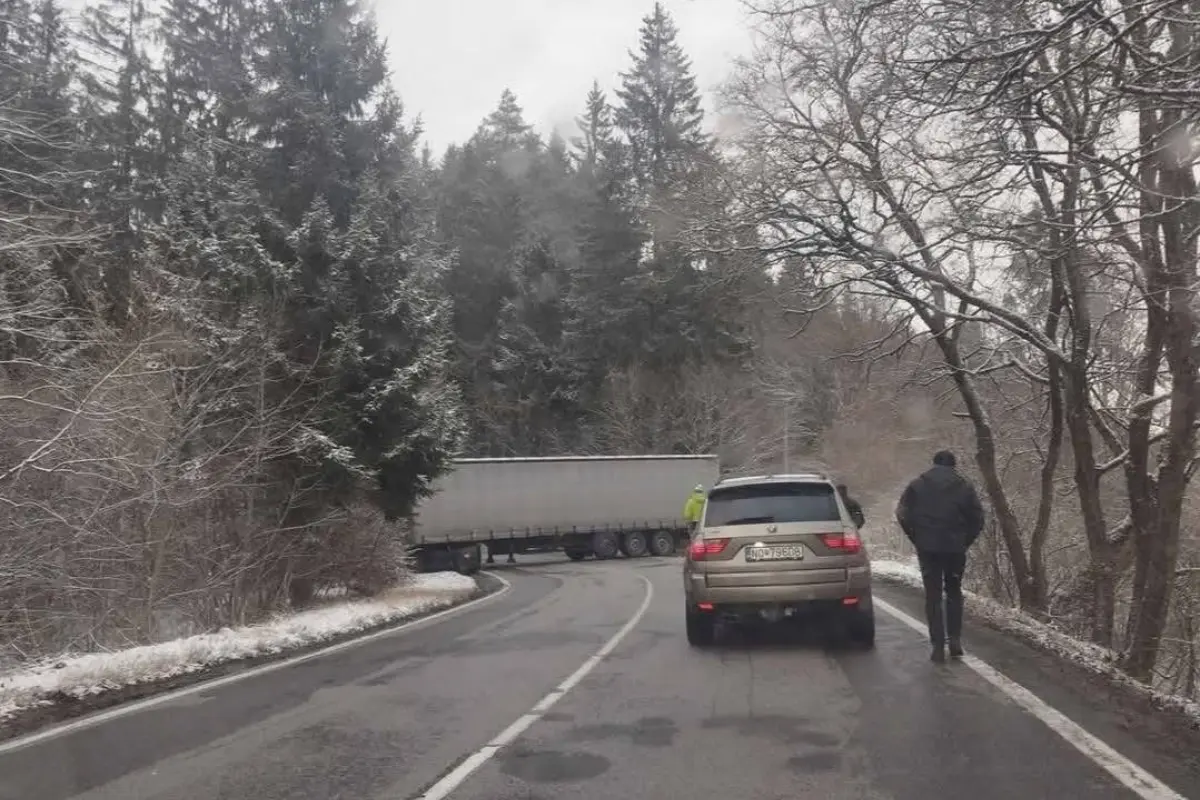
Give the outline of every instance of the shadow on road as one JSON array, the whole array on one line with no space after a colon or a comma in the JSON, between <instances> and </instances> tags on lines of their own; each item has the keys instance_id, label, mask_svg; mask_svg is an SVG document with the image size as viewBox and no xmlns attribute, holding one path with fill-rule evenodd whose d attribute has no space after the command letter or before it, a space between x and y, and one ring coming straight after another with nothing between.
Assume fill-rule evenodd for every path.
<instances>
[{"instance_id":1,"label":"shadow on road","mask_svg":"<svg viewBox=\"0 0 1200 800\"><path fill-rule=\"evenodd\" d=\"M853 641L843 627L831 621L813 620L733 625L718 622L716 640L712 649L768 651L804 649L819 650L830 652L853 652L862 650Z\"/></svg>"}]
</instances>

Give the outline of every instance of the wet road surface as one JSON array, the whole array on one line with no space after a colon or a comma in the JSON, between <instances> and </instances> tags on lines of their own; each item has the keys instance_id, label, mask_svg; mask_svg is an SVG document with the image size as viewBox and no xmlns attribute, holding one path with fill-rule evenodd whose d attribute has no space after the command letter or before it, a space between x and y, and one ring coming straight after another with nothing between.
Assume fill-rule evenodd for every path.
<instances>
[{"instance_id":1,"label":"wet road surface","mask_svg":"<svg viewBox=\"0 0 1200 800\"><path fill-rule=\"evenodd\" d=\"M496 569L510 584L508 591L459 613L323 657L180 697L20 748L0 748L0 800L208 800L331 800L338 798L414 800L431 791L459 800L499 800L635 798L873 800L1092 798L1130 800L1139 796L963 664L933 666L919 633L878 611L878 647L870 653L824 644L817 637L731 636L713 650L691 650L684 639L679 561L651 559L576 564L549 559ZM1200 771L1181 742L1172 747L1144 735L1061 677L996 634L978 633L971 649L1163 781L1177 797L1200 798ZM899 609L918 614L914 597L879 586L876 593ZM596 652L623 632L602 658ZM571 675L566 692L554 692Z\"/></svg>"}]
</instances>

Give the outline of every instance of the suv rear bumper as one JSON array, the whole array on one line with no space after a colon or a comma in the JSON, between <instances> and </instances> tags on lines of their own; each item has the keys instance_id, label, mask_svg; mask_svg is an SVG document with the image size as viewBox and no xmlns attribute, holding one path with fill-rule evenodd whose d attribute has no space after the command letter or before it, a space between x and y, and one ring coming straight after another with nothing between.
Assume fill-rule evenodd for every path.
<instances>
[{"instance_id":1,"label":"suv rear bumper","mask_svg":"<svg viewBox=\"0 0 1200 800\"><path fill-rule=\"evenodd\" d=\"M719 613L738 614L762 608L827 609L841 608L871 610L871 589L859 589L847 590L844 584L837 587L755 587L743 589L716 589L688 596L688 603L693 609L702 605L708 607L701 610L714 610Z\"/></svg>"},{"instance_id":2,"label":"suv rear bumper","mask_svg":"<svg viewBox=\"0 0 1200 800\"><path fill-rule=\"evenodd\" d=\"M711 603L715 605L777 604L782 605L799 605L809 603L839 601L855 593L848 590L846 583L772 586L716 587L704 587L701 579L689 594L689 599L693 604L704 603Z\"/></svg>"},{"instance_id":3,"label":"suv rear bumper","mask_svg":"<svg viewBox=\"0 0 1200 800\"><path fill-rule=\"evenodd\" d=\"M789 618L798 620L827 619L840 614L873 613L870 592L862 596L853 598L855 602L848 605L842 600L822 600L794 603L782 602L713 604L711 609L694 607L694 613L704 616L710 616L720 619L731 619L736 621L784 619Z\"/></svg>"},{"instance_id":4,"label":"suv rear bumper","mask_svg":"<svg viewBox=\"0 0 1200 800\"><path fill-rule=\"evenodd\" d=\"M710 603L714 605L802 605L810 603L820 604L833 601L840 603L846 598L859 598L869 605L871 593L871 574L868 566L847 569L847 579L835 582L775 584L771 585L709 586L703 572L692 572L687 576L685 590L689 604Z\"/></svg>"}]
</instances>

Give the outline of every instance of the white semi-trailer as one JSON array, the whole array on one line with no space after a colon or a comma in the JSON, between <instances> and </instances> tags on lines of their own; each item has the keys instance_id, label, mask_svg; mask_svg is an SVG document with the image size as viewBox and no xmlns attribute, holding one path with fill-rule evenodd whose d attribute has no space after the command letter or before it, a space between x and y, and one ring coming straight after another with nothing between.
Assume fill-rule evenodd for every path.
<instances>
[{"instance_id":1,"label":"white semi-trailer","mask_svg":"<svg viewBox=\"0 0 1200 800\"><path fill-rule=\"evenodd\" d=\"M452 471L434 481L432 495L421 502L414 513L411 544L419 569L435 569L447 563L465 573L478 569L485 546L489 564L498 553L513 561L514 554L560 550L575 561L592 555L599 559L672 554L688 534L682 512L687 496L697 484L711 487L719 478L719 463L715 455L647 455L643 456L612 456L457 459Z\"/></svg>"}]
</instances>

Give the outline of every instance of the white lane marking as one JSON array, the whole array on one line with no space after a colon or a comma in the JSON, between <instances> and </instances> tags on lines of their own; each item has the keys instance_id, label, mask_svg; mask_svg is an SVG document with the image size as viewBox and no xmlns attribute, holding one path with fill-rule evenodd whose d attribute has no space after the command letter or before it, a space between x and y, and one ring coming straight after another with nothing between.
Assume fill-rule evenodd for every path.
<instances>
[{"instance_id":1,"label":"white lane marking","mask_svg":"<svg viewBox=\"0 0 1200 800\"><path fill-rule=\"evenodd\" d=\"M1143 800L1187 800L1178 793L1022 686L1008 678L985 662L973 655L965 655L961 661L1024 710L1034 716L1067 742ZM874 605L927 638L929 633L927 625L876 596Z\"/></svg>"},{"instance_id":2,"label":"white lane marking","mask_svg":"<svg viewBox=\"0 0 1200 800\"><path fill-rule=\"evenodd\" d=\"M466 779L504 747L511 743L523 733L560 699L583 680L597 665L613 652L620 643L639 623L649 608L653 598L653 587L647 577L638 575L647 588L644 600L632 617L602 647L533 707L530 712L519 717L484 746L470 755L461 763L419 796L417 800L443 800L462 784Z\"/></svg>"},{"instance_id":3,"label":"white lane marking","mask_svg":"<svg viewBox=\"0 0 1200 800\"><path fill-rule=\"evenodd\" d=\"M409 622L403 623L294 657L271 662L235 673L128 703L67 723L0 743L0 754L18 750L72 732L88 728L112 719L136 713L196 693L209 690L329 655L386 637L411 632L474 607L499 599L512 588L511 583L499 575L488 572L489 576L503 584L500 590Z\"/></svg>"}]
</instances>

